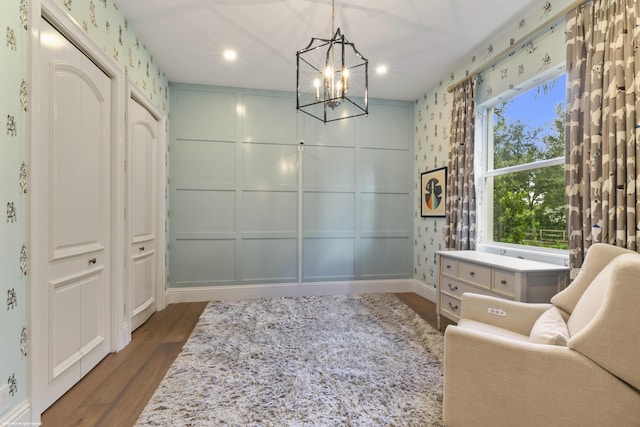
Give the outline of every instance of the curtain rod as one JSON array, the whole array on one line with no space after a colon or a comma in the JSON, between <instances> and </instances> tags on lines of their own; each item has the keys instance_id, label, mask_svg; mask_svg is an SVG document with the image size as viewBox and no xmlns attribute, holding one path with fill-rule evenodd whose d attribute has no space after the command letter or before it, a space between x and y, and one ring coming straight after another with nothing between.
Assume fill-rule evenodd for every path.
<instances>
[{"instance_id":1,"label":"curtain rod","mask_svg":"<svg viewBox=\"0 0 640 427\"><path fill-rule=\"evenodd\" d=\"M592 0L577 0L557 13L550 19L538 26L521 38L508 47L503 50L493 57L483 63L472 72L468 74L463 78L454 83L447 88L447 90L450 94L457 87L470 78L472 78L484 71L505 57L516 51L529 42L547 28L554 25L558 21L568 14L571 10L575 9L591 1Z\"/></svg>"}]
</instances>

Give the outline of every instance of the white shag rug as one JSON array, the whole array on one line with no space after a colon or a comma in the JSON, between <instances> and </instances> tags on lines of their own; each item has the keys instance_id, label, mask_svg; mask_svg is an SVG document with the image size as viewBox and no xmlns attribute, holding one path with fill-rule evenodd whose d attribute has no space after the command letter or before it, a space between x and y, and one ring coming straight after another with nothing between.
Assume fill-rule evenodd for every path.
<instances>
[{"instance_id":1,"label":"white shag rug","mask_svg":"<svg viewBox=\"0 0 640 427\"><path fill-rule=\"evenodd\" d=\"M209 303L189 339L137 421L136 426L442 426L443 337L393 294L364 294L357 295L223 301Z\"/></svg>"}]
</instances>

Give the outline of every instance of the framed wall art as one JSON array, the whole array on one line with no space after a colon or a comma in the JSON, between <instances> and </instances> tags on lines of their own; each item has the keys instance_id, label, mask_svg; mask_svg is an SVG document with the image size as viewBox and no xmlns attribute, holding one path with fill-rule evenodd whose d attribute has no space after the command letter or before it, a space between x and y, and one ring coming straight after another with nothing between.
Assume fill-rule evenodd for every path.
<instances>
[{"instance_id":1,"label":"framed wall art","mask_svg":"<svg viewBox=\"0 0 640 427\"><path fill-rule=\"evenodd\" d=\"M421 217L445 217L447 171L447 167L443 167L435 170L425 172L421 174L421 185L420 189L421 207Z\"/></svg>"}]
</instances>

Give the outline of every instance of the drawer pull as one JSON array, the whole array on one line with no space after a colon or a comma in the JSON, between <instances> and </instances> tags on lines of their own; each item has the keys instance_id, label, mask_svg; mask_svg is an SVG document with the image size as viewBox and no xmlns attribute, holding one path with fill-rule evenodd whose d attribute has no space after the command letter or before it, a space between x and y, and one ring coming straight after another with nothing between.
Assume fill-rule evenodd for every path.
<instances>
[{"instance_id":1,"label":"drawer pull","mask_svg":"<svg viewBox=\"0 0 640 427\"><path fill-rule=\"evenodd\" d=\"M451 269L451 265L446 265L446 269L450 270Z\"/></svg>"},{"instance_id":2,"label":"drawer pull","mask_svg":"<svg viewBox=\"0 0 640 427\"><path fill-rule=\"evenodd\" d=\"M448 286L451 291L455 291L454 292L458 290L458 286L452 286L451 283L448 283Z\"/></svg>"},{"instance_id":3,"label":"drawer pull","mask_svg":"<svg viewBox=\"0 0 640 427\"><path fill-rule=\"evenodd\" d=\"M506 285L507 283L507 281L505 280L501 280L500 283L502 285Z\"/></svg>"},{"instance_id":4,"label":"drawer pull","mask_svg":"<svg viewBox=\"0 0 640 427\"><path fill-rule=\"evenodd\" d=\"M458 310L458 307L460 306L456 305L458 304L454 305L450 302L448 302L449 308L453 310Z\"/></svg>"},{"instance_id":5,"label":"drawer pull","mask_svg":"<svg viewBox=\"0 0 640 427\"><path fill-rule=\"evenodd\" d=\"M469 276L473 276L471 277L475 276L475 272L473 271L472 270L469 274L471 275Z\"/></svg>"}]
</instances>

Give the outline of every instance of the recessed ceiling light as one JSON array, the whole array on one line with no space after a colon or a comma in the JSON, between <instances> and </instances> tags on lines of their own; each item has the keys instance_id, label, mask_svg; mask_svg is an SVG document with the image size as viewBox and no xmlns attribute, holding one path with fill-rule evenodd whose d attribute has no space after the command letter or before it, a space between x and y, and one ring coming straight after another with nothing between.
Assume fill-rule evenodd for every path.
<instances>
[{"instance_id":1,"label":"recessed ceiling light","mask_svg":"<svg viewBox=\"0 0 640 427\"><path fill-rule=\"evenodd\" d=\"M380 65L376 67L376 73L379 75L383 75L387 73L388 69L386 65Z\"/></svg>"},{"instance_id":2,"label":"recessed ceiling light","mask_svg":"<svg viewBox=\"0 0 640 427\"><path fill-rule=\"evenodd\" d=\"M234 50L228 49L224 51L224 58L228 61L235 61L237 58L237 54Z\"/></svg>"}]
</instances>

